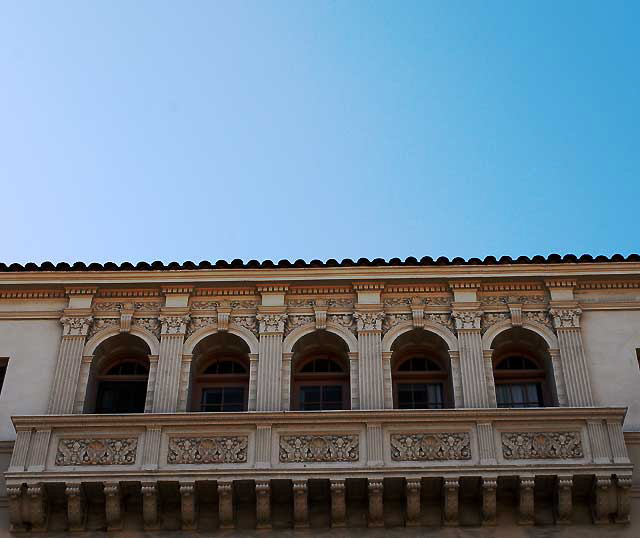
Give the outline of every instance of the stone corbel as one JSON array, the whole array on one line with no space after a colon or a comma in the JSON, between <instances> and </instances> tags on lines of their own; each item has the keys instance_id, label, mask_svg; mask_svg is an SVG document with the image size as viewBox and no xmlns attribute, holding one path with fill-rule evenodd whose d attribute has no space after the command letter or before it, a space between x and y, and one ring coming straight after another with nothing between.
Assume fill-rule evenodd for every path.
<instances>
[{"instance_id":1,"label":"stone corbel","mask_svg":"<svg viewBox=\"0 0 640 538\"><path fill-rule=\"evenodd\" d=\"M592 502L591 506L592 510L592 515L594 523L600 525L609 523L609 516L611 511L610 502L611 477L607 475L597 475L593 481L592 494Z\"/></svg>"},{"instance_id":2,"label":"stone corbel","mask_svg":"<svg viewBox=\"0 0 640 538\"><path fill-rule=\"evenodd\" d=\"M67 499L67 514L69 530L72 531L80 531L84 530L86 517L86 501L84 491L81 484L66 484L65 492Z\"/></svg>"},{"instance_id":3,"label":"stone corbel","mask_svg":"<svg viewBox=\"0 0 640 538\"><path fill-rule=\"evenodd\" d=\"M45 531L47 526L48 519L47 498L46 489L42 483L28 485L26 494L28 499L29 513L29 521L33 531Z\"/></svg>"},{"instance_id":4,"label":"stone corbel","mask_svg":"<svg viewBox=\"0 0 640 538\"><path fill-rule=\"evenodd\" d=\"M24 487L21 483L14 485L8 485L6 489L8 501L9 512L10 530L14 532L20 532L25 530L25 524L23 514Z\"/></svg>"},{"instance_id":5,"label":"stone corbel","mask_svg":"<svg viewBox=\"0 0 640 538\"><path fill-rule=\"evenodd\" d=\"M217 488L219 503L219 525L221 529L228 529L233 528L233 484L229 481L218 481Z\"/></svg>"},{"instance_id":6,"label":"stone corbel","mask_svg":"<svg viewBox=\"0 0 640 538\"><path fill-rule=\"evenodd\" d=\"M120 313L120 333L129 333L131 330L133 318L133 310L126 310L122 309Z\"/></svg>"},{"instance_id":7,"label":"stone corbel","mask_svg":"<svg viewBox=\"0 0 640 538\"><path fill-rule=\"evenodd\" d=\"M497 502L497 478L491 476L491 478L482 478L482 524L492 526L496 524Z\"/></svg>"},{"instance_id":8,"label":"stone corbel","mask_svg":"<svg viewBox=\"0 0 640 538\"><path fill-rule=\"evenodd\" d=\"M321 330L326 329L327 323L327 313L326 306L320 306L316 305L314 309L315 321L316 329Z\"/></svg>"},{"instance_id":9,"label":"stone corbel","mask_svg":"<svg viewBox=\"0 0 640 538\"><path fill-rule=\"evenodd\" d=\"M507 304L510 312L511 322L513 326L522 326L523 321L522 308L522 304Z\"/></svg>"},{"instance_id":10,"label":"stone corbel","mask_svg":"<svg viewBox=\"0 0 640 538\"><path fill-rule=\"evenodd\" d=\"M143 482L141 486L141 491L143 499L143 514L144 530L158 530L159 528L158 506L159 502L159 495L157 485L155 482Z\"/></svg>"},{"instance_id":11,"label":"stone corbel","mask_svg":"<svg viewBox=\"0 0 640 538\"><path fill-rule=\"evenodd\" d=\"M307 480L294 480L292 488L293 490L294 512L294 528L305 528L309 527L308 510L308 495Z\"/></svg>"},{"instance_id":12,"label":"stone corbel","mask_svg":"<svg viewBox=\"0 0 640 538\"><path fill-rule=\"evenodd\" d=\"M443 517L445 526L456 526L458 523L459 501L459 478L445 478L443 482L443 494L444 500Z\"/></svg>"},{"instance_id":13,"label":"stone corbel","mask_svg":"<svg viewBox=\"0 0 640 538\"><path fill-rule=\"evenodd\" d=\"M558 476L557 480L556 503L555 511L556 515L556 523L562 525L570 524L572 520L573 502L572 504L573 488L573 480L572 476Z\"/></svg>"},{"instance_id":14,"label":"stone corbel","mask_svg":"<svg viewBox=\"0 0 640 538\"><path fill-rule=\"evenodd\" d=\"M412 314L413 328L424 328L425 322L424 310L424 306L421 299L417 297L413 297L411 302Z\"/></svg>"},{"instance_id":15,"label":"stone corbel","mask_svg":"<svg viewBox=\"0 0 640 538\"><path fill-rule=\"evenodd\" d=\"M105 507L105 512L107 527L108 531L122 530L122 497L119 483L115 482L115 483L104 483Z\"/></svg>"},{"instance_id":16,"label":"stone corbel","mask_svg":"<svg viewBox=\"0 0 640 538\"><path fill-rule=\"evenodd\" d=\"M616 476L617 502L615 518L615 522L618 523L626 524L630 523L631 499L632 476L630 475Z\"/></svg>"},{"instance_id":17,"label":"stone corbel","mask_svg":"<svg viewBox=\"0 0 640 538\"><path fill-rule=\"evenodd\" d=\"M406 479L405 489L406 495L406 526L416 526L420 525L421 507L421 479L417 478Z\"/></svg>"},{"instance_id":18,"label":"stone corbel","mask_svg":"<svg viewBox=\"0 0 640 538\"><path fill-rule=\"evenodd\" d=\"M346 507L345 484L345 480L331 480L330 484L331 500L331 527L344 527L346 523Z\"/></svg>"},{"instance_id":19,"label":"stone corbel","mask_svg":"<svg viewBox=\"0 0 640 538\"><path fill-rule=\"evenodd\" d=\"M368 527L380 527L384 526L383 499L383 494L384 488L382 480L369 480L368 485L368 502L369 506L368 517Z\"/></svg>"},{"instance_id":20,"label":"stone corbel","mask_svg":"<svg viewBox=\"0 0 640 538\"><path fill-rule=\"evenodd\" d=\"M520 477L519 481L518 510L518 524L523 525L534 525L534 491L535 481L534 477Z\"/></svg>"},{"instance_id":21,"label":"stone corbel","mask_svg":"<svg viewBox=\"0 0 640 538\"><path fill-rule=\"evenodd\" d=\"M181 516L182 530L195 530L197 526L197 514L196 493L195 482L186 482L180 484L181 510Z\"/></svg>"},{"instance_id":22,"label":"stone corbel","mask_svg":"<svg viewBox=\"0 0 640 538\"><path fill-rule=\"evenodd\" d=\"M256 499L256 528L261 529L267 529L271 528L271 487L269 481L257 481L255 485Z\"/></svg>"}]
</instances>

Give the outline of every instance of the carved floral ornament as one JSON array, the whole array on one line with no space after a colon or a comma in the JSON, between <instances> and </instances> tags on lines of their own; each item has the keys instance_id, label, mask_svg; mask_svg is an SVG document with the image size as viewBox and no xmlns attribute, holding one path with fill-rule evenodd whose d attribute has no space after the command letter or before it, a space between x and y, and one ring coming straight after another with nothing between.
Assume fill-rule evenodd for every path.
<instances>
[{"instance_id":1,"label":"carved floral ornament","mask_svg":"<svg viewBox=\"0 0 640 538\"><path fill-rule=\"evenodd\" d=\"M169 448L167 458L167 464L198 464L247 463L248 436L217 436L215 437L170 437L169 442Z\"/></svg>"},{"instance_id":2,"label":"carved floral ornament","mask_svg":"<svg viewBox=\"0 0 640 538\"><path fill-rule=\"evenodd\" d=\"M521 459L574 459L583 457L583 452L580 432L524 432L502 433L502 449L504 458L508 460Z\"/></svg>"},{"instance_id":3,"label":"carved floral ornament","mask_svg":"<svg viewBox=\"0 0 640 538\"><path fill-rule=\"evenodd\" d=\"M391 458L395 461L436 461L459 460L467 460L471 459L470 438L469 433L461 433L406 434L392 434L390 439L391 445Z\"/></svg>"},{"instance_id":4,"label":"carved floral ornament","mask_svg":"<svg viewBox=\"0 0 640 538\"><path fill-rule=\"evenodd\" d=\"M455 321L455 327L457 330L466 329L480 329L482 313L481 311L468 311L465 310L461 311L452 311L452 317Z\"/></svg>"},{"instance_id":5,"label":"carved floral ornament","mask_svg":"<svg viewBox=\"0 0 640 538\"><path fill-rule=\"evenodd\" d=\"M165 316L160 318L161 326L161 333L168 335L177 335L186 333L187 325L189 320L189 316Z\"/></svg>"},{"instance_id":6,"label":"carved floral ornament","mask_svg":"<svg viewBox=\"0 0 640 538\"><path fill-rule=\"evenodd\" d=\"M156 318L133 318L133 327L139 327L146 330L152 334L158 339L160 339L160 321Z\"/></svg>"},{"instance_id":7,"label":"carved floral ornament","mask_svg":"<svg viewBox=\"0 0 640 538\"><path fill-rule=\"evenodd\" d=\"M279 444L279 459L282 463L305 462L351 462L359 460L359 435L305 435L281 436Z\"/></svg>"},{"instance_id":8,"label":"carved floral ornament","mask_svg":"<svg viewBox=\"0 0 640 538\"><path fill-rule=\"evenodd\" d=\"M92 316L86 317L64 317L59 320L63 326L63 336L85 336L88 334L92 320Z\"/></svg>"},{"instance_id":9,"label":"carved floral ornament","mask_svg":"<svg viewBox=\"0 0 640 538\"><path fill-rule=\"evenodd\" d=\"M258 324L255 316L232 316L230 319L231 322L250 331L257 337L259 333L258 330Z\"/></svg>"},{"instance_id":10,"label":"carved floral ornament","mask_svg":"<svg viewBox=\"0 0 640 538\"><path fill-rule=\"evenodd\" d=\"M283 333L285 328L285 324L287 319L287 314L259 314L255 317L259 322L260 333Z\"/></svg>"},{"instance_id":11,"label":"carved floral ornament","mask_svg":"<svg viewBox=\"0 0 640 538\"><path fill-rule=\"evenodd\" d=\"M567 309L551 308L549 312L553 320L554 327L557 329L566 328L576 328L580 326L579 322L582 311L580 308L569 308Z\"/></svg>"},{"instance_id":12,"label":"carved floral ornament","mask_svg":"<svg viewBox=\"0 0 640 538\"><path fill-rule=\"evenodd\" d=\"M314 322L316 318L312 315L290 315L287 321L287 325L285 333L287 335L291 332L297 328Z\"/></svg>"},{"instance_id":13,"label":"carved floral ornament","mask_svg":"<svg viewBox=\"0 0 640 538\"><path fill-rule=\"evenodd\" d=\"M356 312L352 315L356 322L358 331L371 331L382 330L382 325L385 315L383 312Z\"/></svg>"},{"instance_id":14,"label":"carved floral ornament","mask_svg":"<svg viewBox=\"0 0 640 538\"><path fill-rule=\"evenodd\" d=\"M60 439L57 450L55 461L56 466L114 465L131 465L135 463L138 442L137 438L90 438L86 439Z\"/></svg>"}]
</instances>

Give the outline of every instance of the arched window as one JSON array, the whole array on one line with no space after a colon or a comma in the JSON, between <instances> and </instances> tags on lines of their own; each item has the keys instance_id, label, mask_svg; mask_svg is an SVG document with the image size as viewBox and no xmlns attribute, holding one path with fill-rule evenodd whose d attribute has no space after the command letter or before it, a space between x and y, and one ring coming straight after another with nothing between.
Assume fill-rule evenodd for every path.
<instances>
[{"instance_id":1,"label":"arched window","mask_svg":"<svg viewBox=\"0 0 640 538\"><path fill-rule=\"evenodd\" d=\"M148 366L139 360L124 358L110 363L97 378L97 393L95 413L139 413L144 412L147 389L148 373Z\"/></svg>"},{"instance_id":2,"label":"arched window","mask_svg":"<svg viewBox=\"0 0 640 538\"><path fill-rule=\"evenodd\" d=\"M239 356L218 356L211 362L207 364L195 380L192 405L192 409L204 412L238 412L247 410L249 379L248 367Z\"/></svg>"},{"instance_id":3,"label":"arched window","mask_svg":"<svg viewBox=\"0 0 640 538\"><path fill-rule=\"evenodd\" d=\"M295 372L293 387L293 405L295 409L306 411L339 410L348 408L349 394L349 373L345 363L339 357L326 354L321 354L308 357L300 362Z\"/></svg>"},{"instance_id":4,"label":"arched window","mask_svg":"<svg viewBox=\"0 0 640 538\"><path fill-rule=\"evenodd\" d=\"M496 364L494 370L494 376L496 388L497 407L510 408L544 407L545 403L544 391L545 373L544 368L531 358L519 355L510 355L499 360Z\"/></svg>"},{"instance_id":5,"label":"arched window","mask_svg":"<svg viewBox=\"0 0 640 538\"><path fill-rule=\"evenodd\" d=\"M445 383L447 376L446 372L437 360L422 356L412 356L400 361L393 374L394 407L401 409L443 409L445 400Z\"/></svg>"}]
</instances>

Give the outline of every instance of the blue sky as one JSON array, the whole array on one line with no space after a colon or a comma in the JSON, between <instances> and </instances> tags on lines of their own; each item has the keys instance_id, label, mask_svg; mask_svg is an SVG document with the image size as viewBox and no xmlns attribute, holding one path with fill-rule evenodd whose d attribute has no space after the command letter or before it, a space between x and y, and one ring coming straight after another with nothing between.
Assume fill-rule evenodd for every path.
<instances>
[{"instance_id":1,"label":"blue sky","mask_svg":"<svg viewBox=\"0 0 640 538\"><path fill-rule=\"evenodd\" d=\"M122 261L373 257L523 255L558 253L625 254L639 250L640 140L640 2L537 1L341 2L301 1L162 2L86 1L43 2L0 0L0 191L4 228L0 238L0 261Z\"/></svg>"}]
</instances>

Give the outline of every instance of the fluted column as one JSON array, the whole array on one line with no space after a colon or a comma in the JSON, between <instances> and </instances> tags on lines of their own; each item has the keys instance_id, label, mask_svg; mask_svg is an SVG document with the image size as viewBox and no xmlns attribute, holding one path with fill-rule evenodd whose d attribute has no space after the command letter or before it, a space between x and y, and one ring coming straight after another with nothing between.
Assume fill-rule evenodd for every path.
<instances>
[{"instance_id":1,"label":"fluted column","mask_svg":"<svg viewBox=\"0 0 640 538\"><path fill-rule=\"evenodd\" d=\"M550 312L558 337L562 367L568 405L572 407L578 407L593 406L594 404L590 380L588 364L586 359L579 320L582 312L580 308L551 308Z\"/></svg>"},{"instance_id":2,"label":"fluted column","mask_svg":"<svg viewBox=\"0 0 640 538\"><path fill-rule=\"evenodd\" d=\"M455 321L459 344L461 381L462 379L463 407L468 408L483 408L490 407L489 394L486 377L480 327L481 311L459 310L453 312L452 315Z\"/></svg>"},{"instance_id":3,"label":"fluted column","mask_svg":"<svg viewBox=\"0 0 640 538\"><path fill-rule=\"evenodd\" d=\"M280 411L282 392L281 385L281 374L283 355L283 335L287 316L283 313L262 313L257 315L260 325L259 359L258 363L257 380L256 411Z\"/></svg>"},{"instance_id":4,"label":"fluted column","mask_svg":"<svg viewBox=\"0 0 640 538\"><path fill-rule=\"evenodd\" d=\"M63 332L49 401L48 414L70 414L74 412L74 404L81 366L84 345L92 320L91 316L74 317L68 316L60 319L63 326Z\"/></svg>"},{"instance_id":5,"label":"fluted column","mask_svg":"<svg viewBox=\"0 0 640 538\"><path fill-rule=\"evenodd\" d=\"M358 334L359 364L359 381L360 409L385 409L384 373L381 344L383 312L375 311L364 311L353 314L357 324Z\"/></svg>"},{"instance_id":6,"label":"fluted column","mask_svg":"<svg viewBox=\"0 0 640 538\"><path fill-rule=\"evenodd\" d=\"M178 407L178 399L180 384L180 378L182 370L182 352L185 334L189 318L187 315L161 317L161 335L160 350L156 376L156 383L154 395L153 413L166 413L175 412Z\"/></svg>"}]
</instances>

